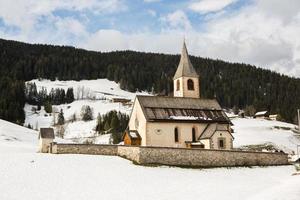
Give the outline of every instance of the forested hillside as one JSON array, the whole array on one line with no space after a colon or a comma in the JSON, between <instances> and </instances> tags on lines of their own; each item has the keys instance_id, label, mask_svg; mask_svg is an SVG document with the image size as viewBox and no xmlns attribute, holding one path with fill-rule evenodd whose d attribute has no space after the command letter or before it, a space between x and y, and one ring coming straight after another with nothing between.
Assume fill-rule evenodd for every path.
<instances>
[{"instance_id":1,"label":"forested hillside","mask_svg":"<svg viewBox=\"0 0 300 200\"><path fill-rule=\"evenodd\" d=\"M146 90L165 95L171 95L173 90L172 79L179 61L179 55L169 55L128 51L121 51L106 53L88 51L71 47L65 47L46 45L34 45L0 39L0 118L9 120L15 122L22 123L24 119L23 107L25 102L24 92L24 82L36 78L41 78L67 80L73 80L104 78L115 81L120 83L121 88L131 91L142 90ZM286 121L293 122L296 115L296 108L300 107L300 79L293 78L273 72L245 64L231 63L199 57L191 57L191 61L200 75L201 96L204 98L217 98L222 106L228 108L236 107L243 108L251 105L257 110L268 110L272 113L280 113L281 117Z\"/></svg>"}]
</instances>

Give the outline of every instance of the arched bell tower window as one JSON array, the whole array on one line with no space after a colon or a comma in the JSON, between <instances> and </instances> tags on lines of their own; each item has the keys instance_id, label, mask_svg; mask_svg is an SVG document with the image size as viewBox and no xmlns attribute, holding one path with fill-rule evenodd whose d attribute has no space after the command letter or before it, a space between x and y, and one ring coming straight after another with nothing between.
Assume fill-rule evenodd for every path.
<instances>
[{"instance_id":1,"label":"arched bell tower window","mask_svg":"<svg viewBox=\"0 0 300 200\"><path fill-rule=\"evenodd\" d=\"M177 80L176 83L176 91L179 91L180 89L180 80Z\"/></svg>"},{"instance_id":2,"label":"arched bell tower window","mask_svg":"<svg viewBox=\"0 0 300 200\"><path fill-rule=\"evenodd\" d=\"M188 89L189 90L194 90L194 83L192 79L190 79L187 81Z\"/></svg>"},{"instance_id":3,"label":"arched bell tower window","mask_svg":"<svg viewBox=\"0 0 300 200\"><path fill-rule=\"evenodd\" d=\"M178 129L177 126L174 130L174 140L175 142L179 142L179 136Z\"/></svg>"}]
</instances>

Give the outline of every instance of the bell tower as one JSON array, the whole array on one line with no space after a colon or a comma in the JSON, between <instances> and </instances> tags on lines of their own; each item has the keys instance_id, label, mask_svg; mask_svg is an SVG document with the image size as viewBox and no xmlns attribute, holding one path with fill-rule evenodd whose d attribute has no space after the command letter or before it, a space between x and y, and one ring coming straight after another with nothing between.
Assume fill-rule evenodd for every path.
<instances>
[{"instance_id":1,"label":"bell tower","mask_svg":"<svg viewBox=\"0 0 300 200\"><path fill-rule=\"evenodd\" d=\"M179 64L176 72L173 78L174 93L174 97L183 97L196 98L200 98L199 77L199 76L193 66L189 58L188 52L186 46L185 41L184 41Z\"/></svg>"}]
</instances>

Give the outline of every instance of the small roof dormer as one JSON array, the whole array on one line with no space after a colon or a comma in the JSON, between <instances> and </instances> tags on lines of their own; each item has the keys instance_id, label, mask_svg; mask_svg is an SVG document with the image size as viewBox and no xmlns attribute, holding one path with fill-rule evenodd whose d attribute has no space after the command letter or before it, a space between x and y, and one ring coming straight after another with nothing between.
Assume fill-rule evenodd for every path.
<instances>
[{"instance_id":1,"label":"small roof dormer","mask_svg":"<svg viewBox=\"0 0 300 200\"><path fill-rule=\"evenodd\" d=\"M193 66L189 58L189 57L185 41L184 41L182 50L181 55L180 61L176 72L173 78L173 80L174 80L181 77L193 77L198 78L199 76Z\"/></svg>"}]
</instances>

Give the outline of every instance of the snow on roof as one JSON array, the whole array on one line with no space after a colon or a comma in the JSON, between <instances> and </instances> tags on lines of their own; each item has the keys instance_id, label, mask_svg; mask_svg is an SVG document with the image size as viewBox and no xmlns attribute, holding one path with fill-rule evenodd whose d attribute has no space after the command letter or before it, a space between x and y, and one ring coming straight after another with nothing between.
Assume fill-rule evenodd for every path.
<instances>
[{"instance_id":1,"label":"snow on roof","mask_svg":"<svg viewBox=\"0 0 300 200\"><path fill-rule=\"evenodd\" d=\"M132 135L130 136L134 138L138 138L138 136L136 132L129 132L130 135Z\"/></svg>"},{"instance_id":2,"label":"snow on roof","mask_svg":"<svg viewBox=\"0 0 300 200\"><path fill-rule=\"evenodd\" d=\"M203 120L212 120L212 119L204 117L200 117L190 116L171 116L168 118L175 120L200 120L198 119Z\"/></svg>"},{"instance_id":3,"label":"snow on roof","mask_svg":"<svg viewBox=\"0 0 300 200\"><path fill-rule=\"evenodd\" d=\"M124 139L125 134L128 133L128 136L132 139L136 139L141 138L141 137L138 132L139 131L133 130L128 130L128 132L127 130L123 136Z\"/></svg>"},{"instance_id":4,"label":"snow on roof","mask_svg":"<svg viewBox=\"0 0 300 200\"><path fill-rule=\"evenodd\" d=\"M255 116L260 115L264 115L269 111L259 111L261 112L257 112L255 115Z\"/></svg>"}]
</instances>

